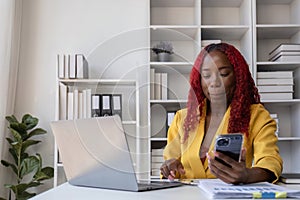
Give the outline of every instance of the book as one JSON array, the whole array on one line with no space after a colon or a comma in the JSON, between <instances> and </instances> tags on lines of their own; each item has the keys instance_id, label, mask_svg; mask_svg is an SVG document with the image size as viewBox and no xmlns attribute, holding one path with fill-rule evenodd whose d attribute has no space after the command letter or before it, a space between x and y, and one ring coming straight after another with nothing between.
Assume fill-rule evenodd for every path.
<instances>
[{"instance_id":1,"label":"book","mask_svg":"<svg viewBox=\"0 0 300 200\"><path fill-rule=\"evenodd\" d=\"M300 62L300 55L282 55L284 56L280 56L275 60L273 61L284 62Z\"/></svg>"},{"instance_id":2,"label":"book","mask_svg":"<svg viewBox=\"0 0 300 200\"><path fill-rule=\"evenodd\" d=\"M155 78L154 76L155 80L155 90L154 88L155 94L155 98L156 100L160 100L161 98L161 73L155 73Z\"/></svg>"},{"instance_id":3,"label":"book","mask_svg":"<svg viewBox=\"0 0 300 200\"><path fill-rule=\"evenodd\" d=\"M204 180L199 180L198 187L204 191L210 198L217 199L248 199L257 198L264 199L287 198L300 198L300 190L289 189L285 187L278 185L266 182L262 182L249 184L239 185L228 184L224 182L219 179L202 179Z\"/></svg>"},{"instance_id":4,"label":"book","mask_svg":"<svg viewBox=\"0 0 300 200\"><path fill-rule=\"evenodd\" d=\"M282 51L278 53L272 57L269 57L269 61L276 61L279 57L284 56L295 56L299 55L298 56L300 55L300 51Z\"/></svg>"},{"instance_id":5,"label":"book","mask_svg":"<svg viewBox=\"0 0 300 200\"><path fill-rule=\"evenodd\" d=\"M78 119L79 117L79 100L78 102L79 98L79 93L78 89L74 89L73 94L74 95L73 98L74 98L73 101L73 119Z\"/></svg>"},{"instance_id":6,"label":"book","mask_svg":"<svg viewBox=\"0 0 300 200\"><path fill-rule=\"evenodd\" d=\"M260 85L293 85L294 83L292 78L278 79L273 79L259 78L257 79L257 83L258 87Z\"/></svg>"},{"instance_id":7,"label":"book","mask_svg":"<svg viewBox=\"0 0 300 200\"><path fill-rule=\"evenodd\" d=\"M293 92L293 85L258 85L257 87L259 92L263 93L280 92Z\"/></svg>"},{"instance_id":8,"label":"book","mask_svg":"<svg viewBox=\"0 0 300 200\"><path fill-rule=\"evenodd\" d=\"M283 51L300 51L300 44L296 43L282 43L280 44L273 49L269 54L270 59L271 58L275 56L277 54Z\"/></svg>"},{"instance_id":9,"label":"book","mask_svg":"<svg viewBox=\"0 0 300 200\"><path fill-rule=\"evenodd\" d=\"M76 78L80 78L83 79L81 78L87 79L88 77L88 63L86 59L83 54L76 54L75 57L76 61L75 59L76 71Z\"/></svg>"},{"instance_id":10,"label":"book","mask_svg":"<svg viewBox=\"0 0 300 200\"><path fill-rule=\"evenodd\" d=\"M300 184L300 173L283 173L280 178L280 180L281 182L289 184L289 183L296 184Z\"/></svg>"},{"instance_id":11,"label":"book","mask_svg":"<svg viewBox=\"0 0 300 200\"><path fill-rule=\"evenodd\" d=\"M99 116L111 116L112 114L112 94L102 94L101 97L101 101L100 99L101 105L100 110L101 108L101 115Z\"/></svg>"},{"instance_id":12,"label":"book","mask_svg":"<svg viewBox=\"0 0 300 200\"><path fill-rule=\"evenodd\" d=\"M65 63L64 65L65 61L64 54L57 54L57 66L58 74L58 78L65 78Z\"/></svg>"},{"instance_id":13,"label":"book","mask_svg":"<svg viewBox=\"0 0 300 200\"><path fill-rule=\"evenodd\" d=\"M257 72L257 78L270 78L274 79L281 78L293 78L293 71L269 71L265 72Z\"/></svg>"},{"instance_id":14,"label":"book","mask_svg":"<svg viewBox=\"0 0 300 200\"><path fill-rule=\"evenodd\" d=\"M73 92L69 91L68 93L67 100L67 120L73 120L74 116L74 96Z\"/></svg>"},{"instance_id":15,"label":"book","mask_svg":"<svg viewBox=\"0 0 300 200\"><path fill-rule=\"evenodd\" d=\"M152 68L150 70L150 98L151 100L155 99L155 70L156 69Z\"/></svg>"},{"instance_id":16,"label":"book","mask_svg":"<svg viewBox=\"0 0 300 200\"><path fill-rule=\"evenodd\" d=\"M88 88L90 89L86 89L86 118L91 118L92 114L91 113L91 101L92 89Z\"/></svg>"},{"instance_id":17,"label":"book","mask_svg":"<svg viewBox=\"0 0 300 200\"><path fill-rule=\"evenodd\" d=\"M78 96L78 118L82 119L83 117L83 92L81 91L79 91Z\"/></svg>"},{"instance_id":18,"label":"book","mask_svg":"<svg viewBox=\"0 0 300 200\"><path fill-rule=\"evenodd\" d=\"M284 92L280 93L275 92L273 93L260 93L260 96L261 100L289 100L293 99L293 94L292 92L288 93L289 92L282 93Z\"/></svg>"},{"instance_id":19,"label":"book","mask_svg":"<svg viewBox=\"0 0 300 200\"><path fill-rule=\"evenodd\" d=\"M101 114L101 108L100 110L101 102L101 95L99 94L92 94L91 99L92 103L91 101L91 113L92 117L99 117Z\"/></svg>"},{"instance_id":20,"label":"book","mask_svg":"<svg viewBox=\"0 0 300 200\"><path fill-rule=\"evenodd\" d=\"M161 99L163 100L167 100L168 98L168 74L166 73L161 73Z\"/></svg>"},{"instance_id":21,"label":"book","mask_svg":"<svg viewBox=\"0 0 300 200\"><path fill-rule=\"evenodd\" d=\"M122 95L120 94L112 94L112 115L116 115L116 114L120 116L121 120L122 118Z\"/></svg>"},{"instance_id":22,"label":"book","mask_svg":"<svg viewBox=\"0 0 300 200\"><path fill-rule=\"evenodd\" d=\"M68 56L69 60L69 78L73 79L76 78L76 59L75 54L69 54L69 58Z\"/></svg>"},{"instance_id":23,"label":"book","mask_svg":"<svg viewBox=\"0 0 300 200\"><path fill-rule=\"evenodd\" d=\"M67 118L67 114L68 110L67 107L68 103L67 105L68 97L68 87L62 83L59 83L59 119L62 120L66 120Z\"/></svg>"}]
</instances>

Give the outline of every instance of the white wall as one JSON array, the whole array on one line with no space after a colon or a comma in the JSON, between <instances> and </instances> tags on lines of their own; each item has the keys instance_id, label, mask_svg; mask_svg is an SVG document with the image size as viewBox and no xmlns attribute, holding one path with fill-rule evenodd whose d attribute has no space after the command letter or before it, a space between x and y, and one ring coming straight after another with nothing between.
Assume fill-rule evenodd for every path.
<instances>
[{"instance_id":1,"label":"white wall","mask_svg":"<svg viewBox=\"0 0 300 200\"><path fill-rule=\"evenodd\" d=\"M40 119L39 126L47 130L48 134L42 137L43 142L36 147L31 148L41 153L44 159L44 165L53 165L53 137L50 130L49 122L55 118L56 62L56 53L80 52L86 55L98 44L121 32L139 28L146 27L148 20L148 0L115 0L111 1L107 0L27 0L23 2L23 9L20 53L19 76L17 87L15 115L20 118L24 113L30 113ZM52 186L52 179L40 190L44 190ZM112 46L111 48L117 48Z\"/></svg>"}]
</instances>

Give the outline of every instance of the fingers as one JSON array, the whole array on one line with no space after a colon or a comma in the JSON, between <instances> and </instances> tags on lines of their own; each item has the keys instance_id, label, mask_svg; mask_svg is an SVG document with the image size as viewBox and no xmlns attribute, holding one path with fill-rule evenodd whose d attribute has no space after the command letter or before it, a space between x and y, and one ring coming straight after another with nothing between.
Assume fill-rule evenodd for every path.
<instances>
[{"instance_id":1,"label":"fingers","mask_svg":"<svg viewBox=\"0 0 300 200\"><path fill-rule=\"evenodd\" d=\"M177 172L181 175L186 173L185 172L184 168L182 164L179 160L175 159L168 159L170 160L166 160L162 165L160 169L162 174L164 178L167 178L171 180L174 180L176 176L176 172Z\"/></svg>"},{"instance_id":2,"label":"fingers","mask_svg":"<svg viewBox=\"0 0 300 200\"><path fill-rule=\"evenodd\" d=\"M236 184L245 182L248 176L247 173L247 169L245 163L246 154L246 150L244 148L242 151L241 158L241 162L238 162L228 156L225 155L219 152L214 152L214 154L215 158L207 154L208 161L208 165L211 172L213 174L218 178L219 178L225 182L228 183ZM218 158L219 160L216 159Z\"/></svg>"}]
</instances>

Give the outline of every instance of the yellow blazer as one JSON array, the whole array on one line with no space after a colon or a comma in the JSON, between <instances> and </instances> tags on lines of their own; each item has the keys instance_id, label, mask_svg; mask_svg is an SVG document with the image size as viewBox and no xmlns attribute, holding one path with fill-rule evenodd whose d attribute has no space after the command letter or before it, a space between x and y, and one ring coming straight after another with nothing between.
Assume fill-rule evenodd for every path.
<instances>
[{"instance_id":1,"label":"yellow blazer","mask_svg":"<svg viewBox=\"0 0 300 200\"><path fill-rule=\"evenodd\" d=\"M277 145L278 140L275 134L276 127L276 123L270 116L269 112L260 104L253 104L251 107L251 115L249 129L249 136L244 138L243 146L246 148L246 165L248 168L253 167L258 167L267 169L273 172L278 179L282 171L282 160L279 154L279 149ZM168 133L167 145L164 151L164 158L165 160L173 158L179 159L183 165L186 173L180 177L177 174L177 178L185 179L210 178L215 178L208 168L208 163L207 158L203 165L201 161L199 155L200 146L204 138L204 130L205 124L206 108L204 108L203 116L201 117L198 125L195 130L190 132L188 139L183 143L182 139L183 137L183 123L188 109L182 109L177 112L171 125L170 126ZM230 115L230 106L226 112L221 123L211 144L209 151L213 150L216 137L219 134L226 134Z\"/></svg>"}]
</instances>

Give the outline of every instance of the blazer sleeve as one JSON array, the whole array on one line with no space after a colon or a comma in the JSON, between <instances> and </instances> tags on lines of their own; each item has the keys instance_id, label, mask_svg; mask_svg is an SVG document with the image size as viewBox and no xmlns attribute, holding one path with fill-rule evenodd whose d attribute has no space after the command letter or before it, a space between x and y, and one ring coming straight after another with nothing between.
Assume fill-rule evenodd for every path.
<instances>
[{"instance_id":1,"label":"blazer sleeve","mask_svg":"<svg viewBox=\"0 0 300 200\"><path fill-rule=\"evenodd\" d=\"M277 145L278 139L275 134L276 128L276 122L271 117L268 111L260 104L259 104L252 109L250 124L250 132L249 132L252 143L253 153L254 158L253 163L253 167L258 167L262 168L267 169L273 172L277 179L274 182L278 180L282 172L283 163L279 153L279 149Z\"/></svg>"},{"instance_id":2,"label":"blazer sleeve","mask_svg":"<svg viewBox=\"0 0 300 200\"><path fill-rule=\"evenodd\" d=\"M168 130L167 137L167 144L164 150L164 159L167 160L173 158L180 159L181 157L181 140L180 133L182 125L181 126L182 122L181 110L179 111L177 111L171 124Z\"/></svg>"}]
</instances>

